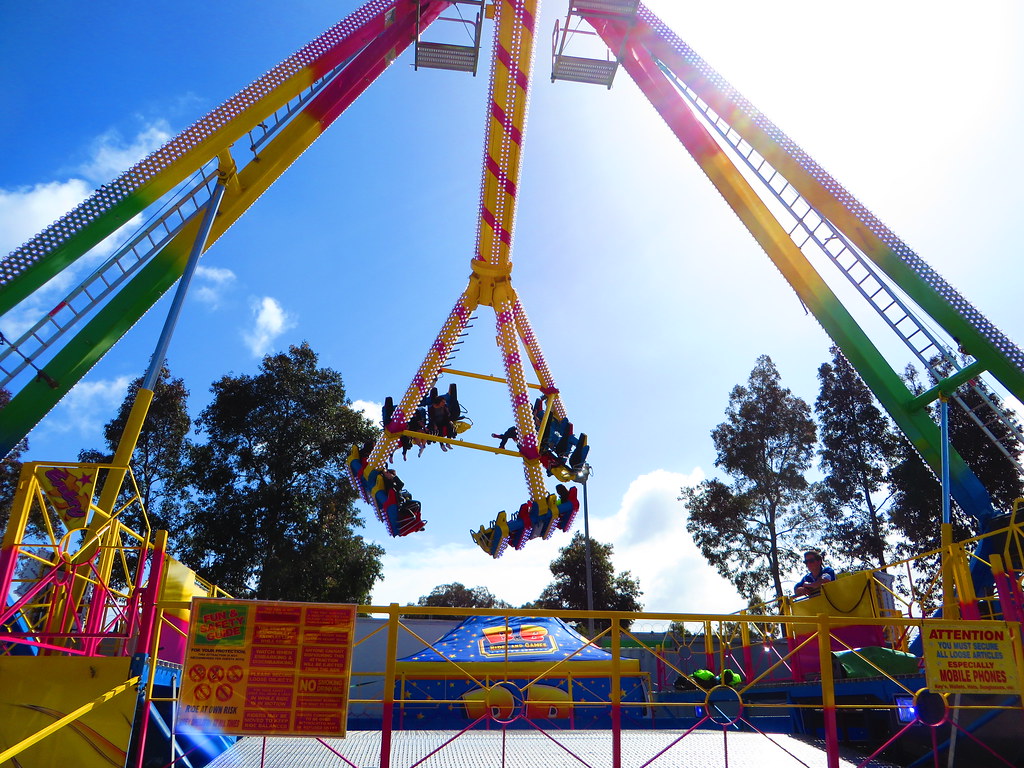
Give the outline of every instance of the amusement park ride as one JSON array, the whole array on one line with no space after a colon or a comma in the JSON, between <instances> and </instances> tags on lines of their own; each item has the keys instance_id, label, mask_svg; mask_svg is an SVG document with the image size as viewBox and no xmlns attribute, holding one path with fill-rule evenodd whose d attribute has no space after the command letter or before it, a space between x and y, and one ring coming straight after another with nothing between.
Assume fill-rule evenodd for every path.
<instances>
[{"instance_id":1,"label":"amusement park ride","mask_svg":"<svg viewBox=\"0 0 1024 768\"><path fill-rule=\"evenodd\" d=\"M6 258L0 267L0 314L8 312L141 214L149 221L27 331L0 348L0 383L13 397L0 414L0 451L8 453L168 289L179 283L171 313L117 452L109 465L27 464L0 555L0 578L7 599L1 621L11 637L2 649L24 648L39 658L66 655L94 658L149 653L155 604L172 589L188 597L191 581L165 553L163 535L129 530L118 521L137 500L128 465L185 291L200 257L407 47L413 47L416 67L477 72L483 26L491 19L495 27L480 206L470 278L400 399L385 406L382 434L372 446L356 446L347 460L354 485L392 537L414 534L424 528L419 505L389 478L389 464L403 441L426 441L514 456L522 462L528 494L519 509L471 532L474 542L491 557L570 528L579 505L573 481L587 460L587 435L576 429L512 279L512 248L527 107L535 49L536 0L372 0L94 194ZM989 376L1018 399L1024 399L1024 353L637 0L573 0L553 39L550 78L610 87L621 69L632 79L936 474L942 477L952 499L986 532L1008 520L949 442L928 411L937 402L962 408L998 444L995 420L1024 442L1021 430L982 383ZM504 384L511 404L516 451L470 443L459 436L461 408L456 387L437 393L441 373ZM924 394L911 391L818 271L830 263L933 378ZM475 313L491 307L504 378L454 369L451 356ZM1004 573L994 574L984 550L970 566L973 589L987 595ZM427 29L451 21L469 27L469 44L429 42ZM586 24L608 49L606 58L586 58L573 49ZM971 386L985 405L970 409L957 391ZM38 512L43 534L29 527L29 516ZM173 649L158 653L164 661L180 662ZM998 446L1016 462L1013 446Z\"/></svg>"}]
</instances>

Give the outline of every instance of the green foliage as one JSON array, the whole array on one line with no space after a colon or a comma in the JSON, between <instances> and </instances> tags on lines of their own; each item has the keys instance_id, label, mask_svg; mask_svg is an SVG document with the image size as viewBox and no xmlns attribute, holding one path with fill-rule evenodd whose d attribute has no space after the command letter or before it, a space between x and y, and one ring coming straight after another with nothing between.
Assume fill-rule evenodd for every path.
<instances>
[{"instance_id":1,"label":"green foliage","mask_svg":"<svg viewBox=\"0 0 1024 768\"><path fill-rule=\"evenodd\" d=\"M22 464L21 457L28 448L28 442L27 438L16 445L10 453L0 461L0 531L5 531L9 517L12 503L16 492ZM11 398L10 392L5 389L0 389L0 410L7 406Z\"/></svg>"},{"instance_id":2,"label":"green foliage","mask_svg":"<svg viewBox=\"0 0 1024 768\"><path fill-rule=\"evenodd\" d=\"M908 441L902 440L899 447L897 460L890 474L889 481L894 494L890 512L893 523L906 540L900 547L900 552L907 556L940 546L941 499L941 483ZM1010 459L1000 451L963 408L951 402L949 409L950 442L989 492L997 510L1008 512L1014 499L1024 494L1024 480ZM976 521L964 512L954 502L951 512L954 541L969 538L978 532ZM1015 457L1019 457L1022 447L1011 430L999 421L986 419L988 428ZM983 396L966 386L956 391L968 407L982 413ZM997 395L978 380L977 385L1015 423L1015 415L1006 409ZM924 389L912 367L908 367L904 377L913 391L919 392Z\"/></svg>"},{"instance_id":3,"label":"green foliage","mask_svg":"<svg viewBox=\"0 0 1024 768\"><path fill-rule=\"evenodd\" d=\"M889 511L890 521L903 538L896 551L905 558L940 547L941 499L941 486L934 474L909 441L902 439L896 453L896 461L889 474L889 482L893 492L893 498ZM953 527L953 539L958 541L973 536L973 527L969 518L954 505L951 511Z\"/></svg>"},{"instance_id":4,"label":"green foliage","mask_svg":"<svg viewBox=\"0 0 1024 768\"><path fill-rule=\"evenodd\" d=\"M681 622L673 621L669 625L666 631L666 635L674 639L677 646L688 644L694 638L699 635L686 628L685 624Z\"/></svg>"},{"instance_id":5,"label":"green foliage","mask_svg":"<svg viewBox=\"0 0 1024 768\"><path fill-rule=\"evenodd\" d=\"M782 575L797 563L796 551L817 531L818 519L812 507L813 495L804 474L809 468L816 440L816 428L807 403L782 387L779 374L769 356L760 356L745 386L737 385L731 392L725 421L711 432L717 452L716 465L731 477L731 485L715 479L682 490L682 499L690 512L687 527L705 558L749 600L773 586L776 597L782 597Z\"/></svg>"},{"instance_id":6,"label":"green foliage","mask_svg":"<svg viewBox=\"0 0 1024 768\"><path fill-rule=\"evenodd\" d=\"M838 348L834 346L830 349L834 360L819 367L820 392L814 406L821 432L820 467L825 476L819 497L824 515L829 524L825 530L823 540L833 558L864 566L884 566L891 558L892 548L888 541L892 528L885 511L889 496L887 481L890 469L896 463L900 440L890 421L876 406L873 395Z\"/></svg>"},{"instance_id":7,"label":"green foliage","mask_svg":"<svg viewBox=\"0 0 1024 768\"><path fill-rule=\"evenodd\" d=\"M167 530L171 532L170 547L173 551L175 543L174 534L180 522L181 511L187 495L183 460L192 446L188 436L192 423L187 410L188 392L181 378L172 378L168 367L163 365L155 385L153 398L131 459L131 469L153 530ZM104 426L106 450L86 449L79 453L79 462L109 463L116 449L144 378L140 377L132 381L116 416ZM130 517L123 522L137 530L143 529L141 520ZM136 507L129 507L125 514L134 515Z\"/></svg>"},{"instance_id":8,"label":"green foliage","mask_svg":"<svg viewBox=\"0 0 1024 768\"><path fill-rule=\"evenodd\" d=\"M418 606L461 608L512 608L511 604L496 597L487 588L479 586L471 589L458 582L436 586L428 595L420 597L417 602Z\"/></svg>"},{"instance_id":9,"label":"green foliage","mask_svg":"<svg viewBox=\"0 0 1024 768\"><path fill-rule=\"evenodd\" d=\"M1024 479L1011 459L1001 452L983 430L968 414L966 410L951 402L949 409L949 427L951 443L988 491L997 510L1006 513L1010 512L1014 500L1024 495ZM967 407L982 416L987 428L1011 454L1015 459L1020 460L1022 447L1014 432L999 420L983 417L984 394L1013 424L1019 424L1014 412L1006 408L997 394L986 387L982 381L975 381L976 385L983 395L966 386L960 388L957 393Z\"/></svg>"},{"instance_id":10,"label":"green foliage","mask_svg":"<svg viewBox=\"0 0 1024 768\"><path fill-rule=\"evenodd\" d=\"M374 438L374 427L347 401L341 375L332 369L319 367L316 353L306 343L279 354L265 356L256 375L225 376L212 385L213 400L197 419L197 428L208 439L192 449L188 470L196 495L188 506L184 522L182 560L192 568L236 596L269 599L366 603L382 572L383 548L369 543L354 532L364 524L354 509L355 494L347 480L344 460L351 446Z\"/></svg>"},{"instance_id":11,"label":"green foliage","mask_svg":"<svg viewBox=\"0 0 1024 768\"><path fill-rule=\"evenodd\" d=\"M587 610L586 539L582 533L576 532L567 547L561 548L559 556L549 565L555 580L545 587L537 601L528 607L556 610L560 609ZM604 544L591 539L591 569L594 611L618 611L637 612L643 610L639 598L642 594L638 580L633 578L629 570L616 575L611 558L614 547L610 544ZM599 631L610 626L610 621L594 619L595 630ZM628 628L631 622L623 622L623 626Z\"/></svg>"}]
</instances>

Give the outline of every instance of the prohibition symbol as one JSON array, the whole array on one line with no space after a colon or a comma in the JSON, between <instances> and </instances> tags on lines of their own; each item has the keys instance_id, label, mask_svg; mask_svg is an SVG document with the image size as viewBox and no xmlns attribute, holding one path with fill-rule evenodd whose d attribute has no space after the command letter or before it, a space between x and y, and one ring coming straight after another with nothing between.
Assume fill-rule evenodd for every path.
<instances>
[{"instance_id":1,"label":"prohibition symbol","mask_svg":"<svg viewBox=\"0 0 1024 768\"><path fill-rule=\"evenodd\" d=\"M194 682L200 682L206 677L206 667L202 664L196 664L191 666L188 672L190 680Z\"/></svg>"},{"instance_id":2,"label":"prohibition symbol","mask_svg":"<svg viewBox=\"0 0 1024 768\"><path fill-rule=\"evenodd\" d=\"M205 683L201 683L194 689L194 696L197 701L204 701L209 699L211 694L211 686Z\"/></svg>"},{"instance_id":3,"label":"prohibition symbol","mask_svg":"<svg viewBox=\"0 0 1024 768\"><path fill-rule=\"evenodd\" d=\"M208 678L211 682L218 682L224 679L225 675L225 671L223 667L219 665L209 667Z\"/></svg>"},{"instance_id":4,"label":"prohibition symbol","mask_svg":"<svg viewBox=\"0 0 1024 768\"><path fill-rule=\"evenodd\" d=\"M233 665L228 668L226 675L228 682L233 683L238 683L242 678L244 674L244 671L242 667L238 665Z\"/></svg>"},{"instance_id":5,"label":"prohibition symbol","mask_svg":"<svg viewBox=\"0 0 1024 768\"><path fill-rule=\"evenodd\" d=\"M216 696L219 701L225 702L231 699L234 694L233 687L229 684L225 683L218 686L216 690Z\"/></svg>"}]
</instances>

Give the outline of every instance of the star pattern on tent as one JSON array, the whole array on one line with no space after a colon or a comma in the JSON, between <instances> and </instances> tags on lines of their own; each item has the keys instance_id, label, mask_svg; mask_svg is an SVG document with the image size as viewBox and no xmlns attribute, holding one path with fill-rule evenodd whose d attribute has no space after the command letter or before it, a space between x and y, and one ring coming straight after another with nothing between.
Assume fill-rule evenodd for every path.
<instances>
[{"instance_id":1,"label":"star pattern on tent","mask_svg":"<svg viewBox=\"0 0 1024 768\"><path fill-rule=\"evenodd\" d=\"M608 651L587 645L588 641L559 619L546 617L475 617L469 617L429 647L401 660L425 662L448 661L462 662L481 661L501 661L508 657L520 661L557 661L571 656L574 660L608 660L612 657Z\"/></svg>"}]
</instances>

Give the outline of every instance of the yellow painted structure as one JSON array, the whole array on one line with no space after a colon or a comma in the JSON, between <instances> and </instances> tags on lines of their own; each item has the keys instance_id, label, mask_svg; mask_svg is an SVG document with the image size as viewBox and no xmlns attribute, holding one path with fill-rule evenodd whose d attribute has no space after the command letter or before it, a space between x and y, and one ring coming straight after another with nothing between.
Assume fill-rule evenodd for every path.
<instances>
[{"instance_id":1,"label":"yellow painted structure","mask_svg":"<svg viewBox=\"0 0 1024 768\"><path fill-rule=\"evenodd\" d=\"M26 657L0 657L0 764L3 768L32 767L105 768L124 766L136 705L135 686L124 687L129 678L130 658ZM52 733L45 732L68 715L108 693L123 686L122 692L93 707L72 722ZM31 743L8 761L3 754L24 741Z\"/></svg>"}]
</instances>

